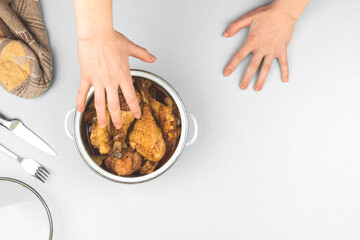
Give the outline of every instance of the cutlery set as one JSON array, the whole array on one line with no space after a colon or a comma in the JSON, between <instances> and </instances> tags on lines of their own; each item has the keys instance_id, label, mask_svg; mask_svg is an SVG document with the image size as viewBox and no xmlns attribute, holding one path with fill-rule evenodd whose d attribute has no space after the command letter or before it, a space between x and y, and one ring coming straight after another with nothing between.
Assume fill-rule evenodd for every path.
<instances>
[{"instance_id":1,"label":"cutlery set","mask_svg":"<svg viewBox=\"0 0 360 240\"><path fill-rule=\"evenodd\" d=\"M56 152L45 142L38 136L24 125L21 121L16 119L12 120L9 120L0 115L0 125L1 125L16 135L37 148L42 151L53 156L57 156ZM24 170L29 174L35 177L44 183L47 179L50 174L49 171L36 161L32 159L27 158L23 158L17 155L9 150L0 143L0 150L8 155L18 161Z\"/></svg>"}]
</instances>

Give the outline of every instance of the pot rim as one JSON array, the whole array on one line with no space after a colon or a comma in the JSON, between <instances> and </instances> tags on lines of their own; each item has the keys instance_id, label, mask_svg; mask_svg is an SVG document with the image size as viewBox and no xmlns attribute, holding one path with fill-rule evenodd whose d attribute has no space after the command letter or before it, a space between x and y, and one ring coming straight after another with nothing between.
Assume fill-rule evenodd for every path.
<instances>
[{"instance_id":1,"label":"pot rim","mask_svg":"<svg viewBox=\"0 0 360 240\"><path fill-rule=\"evenodd\" d=\"M188 131L188 123L187 112L184 104L180 96L172 86L165 80L159 76L150 72L143 70L135 69L131 69L130 72L132 76L137 77L142 77L150 80L158 84L166 90L170 95L173 99L177 106L180 114L181 122L181 133L178 145L176 149L173 154L165 164L158 169L151 173L146 175L134 177L130 177L118 176L111 173L105 170L99 166L93 161L91 157L87 151L81 138L80 126L82 122L82 118L85 111L81 112L76 111L74 115L74 120L73 129L75 144L78 151L82 157L83 161L96 173L101 176L107 179L115 182L131 184L141 183L149 181L158 177L170 169L177 160L185 147ZM91 88L87 96L86 101L86 108L89 103L89 100L93 97L95 89Z\"/></svg>"}]
</instances>

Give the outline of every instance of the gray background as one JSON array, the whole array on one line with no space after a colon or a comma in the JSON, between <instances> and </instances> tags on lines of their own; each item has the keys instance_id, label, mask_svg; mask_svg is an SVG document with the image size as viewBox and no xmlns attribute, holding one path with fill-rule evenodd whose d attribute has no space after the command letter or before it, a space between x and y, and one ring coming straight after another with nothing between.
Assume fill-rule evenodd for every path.
<instances>
[{"instance_id":1,"label":"gray background","mask_svg":"<svg viewBox=\"0 0 360 240\"><path fill-rule=\"evenodd\" d=\"M11 95L0 89L1 99L0 112L10 118L19 118L55 148L60 157L53 158L33 148L1 127L0 142L22 155L35 158L53 172L46 185L25 174L16 163L1 153L0 176L13 177L27 182L42 194L53 213L56 239L286 239L347 240L360 238L360 159L360 80L360 26L360 2L355 0L339 1L312 1L298 22L289 49L290 78L287 84L281 82L278 64L274 63L263 90L259 94L253 90L242 91L239 87L240 79L250 58L246 59L230 78L222 76L223 68L247 36L247 29L230 39L220 37L229 23L248 11L268 1L225 0L177 1L156 0L146 1L123 0L114 2L114 26L133 41L145 47L157 56L158 60L154 65L131 59L131 67L152 71L169 81L177 90L185 102L188 111L197 116L200 127L199 140L191 147L187 148L172 169L156 180L138 185L126 185L109 182L92 172L84 163L77 152L74 143L64 134L63 121L65 113L75 105L80 76L76 51L76 30L72 1L62 1L41 1L43 13L54 57L54 83L45 95L34 100L24 100Z\"/></svg>"}]
</instances>

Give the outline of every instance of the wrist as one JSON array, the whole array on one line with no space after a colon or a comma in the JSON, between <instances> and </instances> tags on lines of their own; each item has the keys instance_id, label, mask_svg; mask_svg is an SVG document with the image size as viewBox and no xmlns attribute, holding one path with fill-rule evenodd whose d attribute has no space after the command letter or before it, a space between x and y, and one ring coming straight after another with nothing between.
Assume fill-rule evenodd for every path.
<instances>
[{"instance_id":1,"label":"wrist","mask_svg":"<svg viewBox=\"0 0 360 240\"><path fill-rule=\"evenodd\" d=\"M74 0L74 8L76 17L77 33L77 39L88 39L103 35L104 34L109 34L114 31L113 27L112 4L112 0Z\"/></svg>"},{"instance_id":2,"label":"wrist","mask_svg":"<svg viewBox=\"0 0 360 240\"><path fill-rule=\"evenodd\" d=\"M306 6L310 0L275 0L272 4L273 6L283 13L287 15L292 18L292 19L297 21L300 17L305 9Z\"/></svg>"},{"instance_id":3,"label":"wrist","mask_svg":"<svg viewBox=\"0 0 360 240\"><path fill-rule=\"evenodd\" d=\"M111 27L112 28L94 29L93 28L90 30L78 31L77 36L78 41L87 41L93 39L104 39L102 38L108 39L112 36L114 35L115 30Z\"/></svg>"}]
</instances>

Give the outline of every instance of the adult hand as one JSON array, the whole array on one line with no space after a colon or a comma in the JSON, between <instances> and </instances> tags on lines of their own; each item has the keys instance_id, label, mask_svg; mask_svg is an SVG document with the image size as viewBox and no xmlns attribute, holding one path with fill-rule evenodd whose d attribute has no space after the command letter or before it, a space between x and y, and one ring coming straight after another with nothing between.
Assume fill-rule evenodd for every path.
<instances>
[{"instance_id":1,"label":"adult hand","mask_svg":"<svg viewBox=\"0 0 360 240\"><path fill-rule=\"evenodd\" d=\"M145 49L135 44L120 33L113 30L106 34L101 34L90 38L78 39L78 54L81 73L81 81L77 101L77 108L80 112L84 111L86 98L90 87L93 86L95 91L95 105L98 119L101 127L107 126L106 107L107 105L115 128L120 128L122 123L121 112L118 94L119 86L124 95L126 101L129 106L130 110L136 118L140 118L141 112L134 88L129 66L129 56L137 58L145 62L151 63L156 61L156 57L151 54Z\"/></svg>"},{"instance_id":2,"label":"adult hand","mask_svg":"<svg viewBox=\"0 0 360 240\"><path fill-rule=\"evenodd\" d=\"M251 79L262 62L262 65L259 76L255 84L254 89L259 92L262 88L269 72L274 58L278 58L281 69L281 77L283 82L288 82L289 70L287 58L287 47L291 39L295 25L299 16L295 16L275 1L271 4L265 5L251 11L229 25L223 36L228 38L233 36L239 31L244 28L249 27L249 33L244 43L233 57L223 72L225 76L229 76L248 54L253 53L252 58L244 74L240 85L241 89L247 89Z\"/></svg>"}]
</instances>

